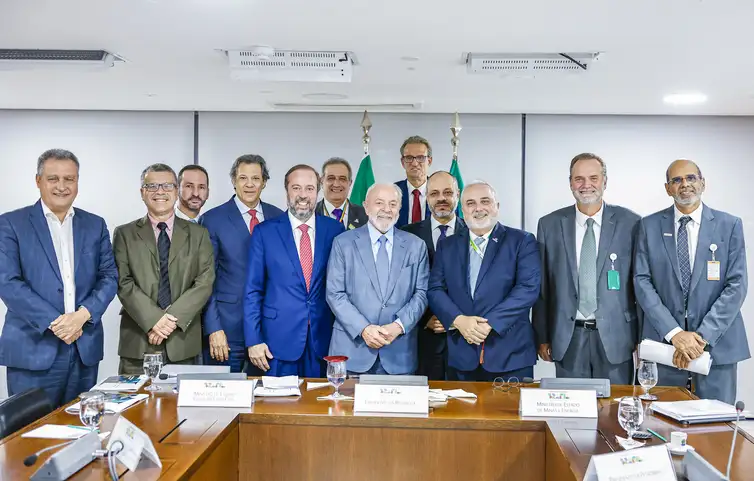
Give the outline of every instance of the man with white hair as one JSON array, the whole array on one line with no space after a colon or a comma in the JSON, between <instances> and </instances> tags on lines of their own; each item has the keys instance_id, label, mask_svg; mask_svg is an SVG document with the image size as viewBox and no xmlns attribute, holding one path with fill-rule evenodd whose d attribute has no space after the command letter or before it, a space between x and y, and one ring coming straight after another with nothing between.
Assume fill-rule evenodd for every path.
<instances>
[{"instance_id":1,"label":"man with white hair","mask_svg":"<svg viewBox=\"0 0 754 481\"><path fill-rule=\"evenodd\" d=\"M366 226L347 231L335 238L329 258L327 276L327 301L335 317L329 354L348 356L346 366L349 373L388 374L413 374L417 368L417 325L427 306L426 294L429 274L427 248L422 240L413 235L395 228L401 205L401 193L397 186L388 184L374 184L368 191L363 205L370 220Z\"/></svg>"},{"instance_id":2,"label":"man with white hair","mask_svg":"<svg viewBox=\"0 0 754 481\"><path fill-rule=\"evenodd\" d=\"M532 377L537 357L532 326L529 320L529 311L539 296L541 274L537 241L531 233L502 225L498 221L499 205L495 191L487 182L474 181L465 187L461 197L461 203L468 230L449 237L438 245L431 274L428 295L430 308L448 332L448 379L464 381L492 381L499 376L504 379Z\"/></svg>"}]
</instances>

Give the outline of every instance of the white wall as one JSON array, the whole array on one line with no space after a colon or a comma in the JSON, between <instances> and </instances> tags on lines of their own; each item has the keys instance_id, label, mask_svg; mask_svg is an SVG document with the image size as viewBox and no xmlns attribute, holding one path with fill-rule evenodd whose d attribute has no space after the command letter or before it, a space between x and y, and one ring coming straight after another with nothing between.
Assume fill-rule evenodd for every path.
<instances>
[{"instance_id":1,"label":"white wall","mask_svg":"<svg viewBox=\"0 0 754 481\"><path fill-rule=\"evenodd\" d=\"M21 111L0 110L0 169L3 173L3 194L0 198L0 213L34 203L40 197L34 181L37 157L48 148L63 148L74 152L81 162L79 195L74 205L104 217L112 235L114 228L144 215L146 211L139 194L140 173L147 165L157 162L166 163L177 169L193 160L193 113ZM100 378L117 371L118 362L117 351L120 304L116 297L103 318L105 334L105 359L100 365ZM0 372L0 399L6 395L5 367ZM4 321L6 308L0 301L0 329Z\"/></svg>"},{"instance_id":2,"label":"white wall","mask_svg":"<svg viewBox=\"0 0 754 481\"><path fill-rule=\"evenodd\" d=\"M535 233L538 219L551 211L574 202L568 186L569 159L581 152L594 152L607 162L608 182L605 198L607 202L625 206L644 216L670 206L672 201L664 191L665 171L670 162L679 158L688 158L697 161L707 181L707 190L703 197L704 202L714 208L732 213L743 219L745 236L751 246L754 241L754 214L745 201L754 171L754 118L710 117L543 116L531 115L527 117L525 198L526 206L525 228ZM748 403L754 403L754 362L749 360L739 364L739 397ZM747 300L742 309L750 344L754 348L754 302ZM553 364L540 362L537 375L554 375ZM748 255L749 276L754 275L754 258Z\"/></svg>"}]
</instances>

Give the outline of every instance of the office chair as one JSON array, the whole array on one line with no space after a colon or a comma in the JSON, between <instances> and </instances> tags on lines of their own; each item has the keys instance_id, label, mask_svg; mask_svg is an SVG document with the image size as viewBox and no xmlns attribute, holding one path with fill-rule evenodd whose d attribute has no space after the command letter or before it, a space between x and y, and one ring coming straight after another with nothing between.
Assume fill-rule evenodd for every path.
<instances>
[{"instance_id":1,"label":"office chair","mask_svg":"<svg viewBox=\"0 0 754 481\"><path fill-rule=\"evenodd\" d=\"M53 408L44 390L40 388L35 388L16 394L0 402L0 439L4 438L27 425L52 412Z\"/></svg>"}]
</instances>

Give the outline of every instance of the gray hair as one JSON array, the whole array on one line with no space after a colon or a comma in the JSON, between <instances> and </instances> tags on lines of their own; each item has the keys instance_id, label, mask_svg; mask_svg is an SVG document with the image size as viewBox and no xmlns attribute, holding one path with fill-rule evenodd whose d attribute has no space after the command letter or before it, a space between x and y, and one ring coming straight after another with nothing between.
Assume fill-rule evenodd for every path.
<instances>
[{"instance_id":1,"label":"gray hair","mask_svg":"<svg viewBox=\"0 0 754 481\"><path fill-rule=\"evenodd\" d=\"M339 157L330 157L322 166L322 176L324 179L325 171L328 166L335 165L344 165L347 169L348 173L348 177L349 183L352 179L352 169L348 161L343 158Z\"/></svg>"},{"instance_id":2,"label":"gray hair","mask_svg":"<svg viewBox=\"0 0 754 481\"><path fill-rule=\"evenodd\" d=\"M262 178L264 182L268 181L270 177L265 159L261 155L253 154L244 154L237 158L234 162L230 171L230 176L232 183L235 183L238 169L241 164L255 164L259 165L262 172Z\"/></svg>"},{"instance_id":3,"label":"gray hair","mask_svg":"<svg viewBox=\"0 0 754 481\"><path fill-rule=\"evenodd\" d=\"M400 148L401 157L403 157L403 153L406 146L412 144L422 144L426 146L427 150L427 156L432 158L432 149L430 144L428 140L418 135L414 135L406 139L402 144Z\"/></svg>"},{"instance_id":4,"label":"gray hair","mask_svg":"<svg viewBox=\"0 0 754 481\"><path fill-rule=\"evenodd\" d=\"M168 172L172 174L177 185L178 179L176 174L174 170L169 166L165 164L161 163L156 163L147 167L142 171L140 179L141 184L143 187L145 180L146 176L150 173L155 172Z\"/></svg>"},{"instance_id":5,"label":"gray hair","mask_svg":"<svg viewBox=\"0 0 754 481\"><path fill-rule=\"evenodd\" d=\"M78 158L70 151L62 149L49 149L40 155L37 162L37 176L42 176L44 165L46 161L50 159L63 160L69 160L75 163L77 170L81 167Z\"/></svg>"},{"instance_id":6,"label":"gray hair","mask_svg":"<svg viewBox=\"0 0 754 481\"><path fill-rule=\"evenodd\" d=\"M464 192L465 194L468 188L474 185L483 185L489 188L492 194L493 200L498 204L498 197L495 189L490 184L485 181L481 180L473 180L466 184L463 192L461 195L462 198Z\"/></svg>"},{"instance_id":7,"label":"gray hair","mask_svg":"<svg viewBox=\"0 0 754 481\"><path fill-rule=\"evenodd\" d=\"M591 153L582 153L577 155L571 160L569 170L569 181L571 178L571 173L576 163L582 160L595 160L601 165L603 177L607 178L607 171L606 164L601 157L595 154Z\"/></svg>"},{"instance_id":8,"label":"gray hair","mask_svg":"<svg viewBox=\"0 0 754 481\"><path fill-rule=\"evenodd\" d=\"M367 199L374 188L380 186L391 185L397 193L399 205L402 205L402 192L399 187L395 184L379 184L375 183L370 186L367 190L366 194L364 198L365 200Z\"/></svg>"}]
</instances>

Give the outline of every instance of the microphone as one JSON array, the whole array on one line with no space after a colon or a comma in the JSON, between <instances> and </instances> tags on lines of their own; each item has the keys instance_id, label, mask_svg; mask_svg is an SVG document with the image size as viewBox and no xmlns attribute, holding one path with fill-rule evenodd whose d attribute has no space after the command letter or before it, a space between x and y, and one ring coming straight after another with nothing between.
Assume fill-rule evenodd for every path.
<instances>
[{"instance_id":1,"label":"microphone","mask_svg":"<svg viewBox=\"0 0 754 481\"><path fill-rule=\"evenodd\" d=\"M741 413L745 410L745 405L743 401L739 401L735 403L736 413L736 424L734 429L732 445L730 450L728 463L727 465L726 478L730 481L730 474L733 457L733 455L735 448Z\"/></svg>"},{"instance_id":2,"label":"microphone","mask_svg":"<svg viewBox=\"0 0 754 481\"><path fill-rule=\"evenodd\" d=\"M66 442L51 446L38 451L35 453L25 458L23 462L25 466L29 467L34 465L37 461L39 456L40 455L46 452L72 443L77 440L72 440Z\"/></svg>"},{"instance_id":3,"label":"microphone","mask_svg":"<svg viewBox=\"0 0 754 481\"><path fill-rule=\"evenodd\" d=\"M162 380L166 380L172 377L173 378L178 377L175 375L171 375L164 373L160 373L159 375L159 379Z\"/></svg>"}]
</instances>

